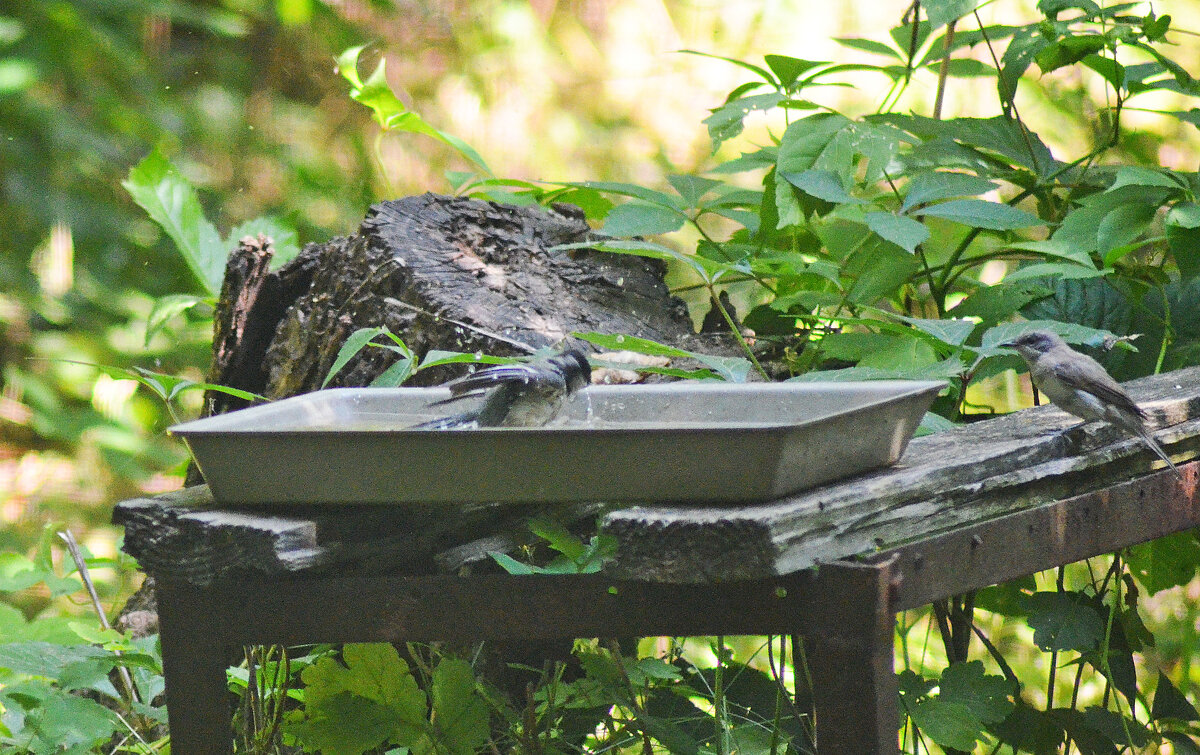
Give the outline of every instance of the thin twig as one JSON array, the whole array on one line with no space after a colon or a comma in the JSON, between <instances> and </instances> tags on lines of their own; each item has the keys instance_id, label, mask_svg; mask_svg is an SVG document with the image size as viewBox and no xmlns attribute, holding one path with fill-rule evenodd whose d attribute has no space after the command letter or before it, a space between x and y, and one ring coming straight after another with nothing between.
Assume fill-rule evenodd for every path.
<instances>
[{"instance_id":1,"label":"thin twig","mask_svg":"<svg viewBox=\"0 0 1200 755\"><path fill-rule=\"evenodd\" d=\"M72 532L68 529L57 533L59 538L63 540L75 564L82 581L87 591L100 623L104 631L112 629L101 603L88 569ZM128 700L135 702L142 702L140 694L127 667L122 665L117 667L118 675L122 682ZM113 650L114 655L122 656L121 650Z\"/></svg>"}]
</instances>

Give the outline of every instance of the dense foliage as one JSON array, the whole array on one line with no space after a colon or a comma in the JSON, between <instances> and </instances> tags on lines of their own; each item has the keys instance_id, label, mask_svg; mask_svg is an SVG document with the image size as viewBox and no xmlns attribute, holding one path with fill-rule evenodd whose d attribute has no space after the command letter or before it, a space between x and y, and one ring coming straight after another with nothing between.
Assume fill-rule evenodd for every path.
<instances>
[{"instance_id":1,"label":"dense foliage","mask_svg":"<svg viewBox=\"0 0 1200 755\"><path fill-rule=\"evenodd\" d=\"M395 150L415 139L436 147L454 192L514 202L575 201L610 237L608 251L666 259L675 291L726 325L744 347L744 360L708 358L696 377L743 379L752 371L790 379L945 378L952 385L924 424L931 431L1014 406L996 395L1019 363L996 348L1025 320L1036 320L1089 348L1121 379L1197 363L1200 341L1200 178L1159 164L1168 143L1128 129L1130 115L1151 113L1180 139L1200 122L1200 86L1173 45L1188 34L1147 4L1043 0L1031 22L1014 7L1004 23L985 23L974 0L914 2L895 29L840 40L851 63L768 54L763 60L720 59L746 77L705 119L712 160L666 170L665 184L609 174L552 184L497 176L481 151L395 94L383 62L368 67L359 40L386 30L438 68L430 46L386 23L399 11L384 2L348 9L305 0L155 4L32 2L0 15L1 222L10 241L0 258L3 391L0 401L0 449L34 477L67 474L67 485L8 495L0 547L0 752L162 751L161 664L152 639L135 640L62 614L58 600L95 584L107 599L126 592L127 559L84 553L74 565L55 564L55 532L84 524L114 496L177 482L154 475L183 461L180 449L155 434L193 393L207 359L211 308L228 248L245 233L268 232L285 258L299 243L346 231L376 194L408 186L395 172ZM463 658L439 648L360 646L254 650L230 675L243 751L474 752L487 746L522 751L806 752L812 744L803 642L716 639L576 644L576 668L532 669L529 697L509 700ZM1194 614L1171 619L1152 596L1194 580L1200 544L1187 532L1113 556L997 587L901 617L897 635L905 750L1118 753L1170 744L1176 752L1198 752ZM513 572L593 572L609 552L604 537L584 543L549 522L533 522L544 548L498 563ZM399 335L368 328L350 339L339 363L372 341L398 354L391 384L437 361L462 361L471 355L412 354ZM521 38L497 20L452 40L458 51ZM613 334L583 334L599 345L682 357L666 347ZM884 84L876 107L844 99L842 90L874 79ZM973 92L971 115L943 117L958 88ZM978 634L970 657L951 627ZM471 12L514 23L499 4ZM441 188L429 171L412 190Z\"/></svg>"}]
</instances>

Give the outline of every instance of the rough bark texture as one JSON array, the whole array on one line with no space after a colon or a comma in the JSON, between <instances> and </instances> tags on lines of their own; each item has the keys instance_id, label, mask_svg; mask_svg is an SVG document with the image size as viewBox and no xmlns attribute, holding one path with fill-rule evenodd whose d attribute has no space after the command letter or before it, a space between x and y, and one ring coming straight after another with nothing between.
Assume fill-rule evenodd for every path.
<instances>
[{"instance_id":1,"label":"rough bark texture","mask_svg":"<svg viewBox=\"0 0 1200 755\"><path fill-rule=\"evenodd\" d=\"M561 206L548 210L426 194L373 206L356 235L329 242L315 253L319 256L309 288L285 312L265 355L266 395L276 399L319 388L346 337L359 328L382 325L399 334L418 355L432 348L513 356L558 343L575 331L631 334L685 347L696 345L686 307L666 291L662 262L641 257L581 250L551 251L557 245L586 241L593 235L582 216ZM389 351L368 349L339 372L329 386L362 386L379 374L396 358ZM442 382L453 373L447 368L418 374L409 384L426 385Z\"/></svg>"}]
</instances>

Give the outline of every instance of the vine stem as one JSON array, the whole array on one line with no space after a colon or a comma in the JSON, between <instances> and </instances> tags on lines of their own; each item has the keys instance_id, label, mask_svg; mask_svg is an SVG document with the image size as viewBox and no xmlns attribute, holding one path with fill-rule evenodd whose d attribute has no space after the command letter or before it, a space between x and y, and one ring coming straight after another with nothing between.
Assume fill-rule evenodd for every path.
<instances>
[{"instance_id":1,"label":"vine stem","mask_svg":"<svg viewBox=\"0 0 1200 755\"><path fill-rule=\"evenodd\" d=\"M955 34L957 19L948 22L946 33L944 37L944 55L940 65L937 89L936 90L932 116L934 120L941 120L941 115L945 91L948 78L951 52Z\"/></svg>"},{"instance_id":2,"label":"vine stem","mask_svg":"<svg viewBox=\"0 0 1200 755\"><path fill-rule=\"evenodd\" d=\"M725 320L734 336L759 374L769 382L771 378L759 362L741 332L737 324L721 302L713 284L707 284L707 288L714 306L718 309L720 313Z\"/></svg>"},{"instance_id":3,"label":"vine stem","mask_svg":"<svg viewBox=\"0 0 1200 755\"><path fill-rule=\"evenodd\" d=\"M1112 571L1114 575L1113 584L1113 599L1109 608L1100 655L1100 659L1103 671L1107 681L1111 684L1113 677L1109 656L1111 645L1112 634L1117 608L1122 598L1122 582L1120 574L1123 569L1121 556L1118 552L1115 556ZM1114 699L1127 743L1133 748L1132 738L1125 715L1120 715L1120 696L1114 693ZM1130 705L1130 714L1133 715L1133 701L1128 701Z\"/></svg>"}]
</instances>

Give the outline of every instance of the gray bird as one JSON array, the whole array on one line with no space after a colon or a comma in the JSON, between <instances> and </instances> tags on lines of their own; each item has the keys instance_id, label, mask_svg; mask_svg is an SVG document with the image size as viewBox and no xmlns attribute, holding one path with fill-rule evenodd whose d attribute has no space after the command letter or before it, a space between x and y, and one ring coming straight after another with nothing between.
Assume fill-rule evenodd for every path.
<instances>
[{"instance_id":1,"label":"gray bird","mask_svg":"<svg viewBox=\"0 0 1200 755\"><path fill-rule=\"evenodd\" d=\"M430 406L440 406L468 398L485 396L480 409L430 421L414 426L420 429L442 429L484 427L535 427L545 425L557 416L566 398L590 382L591 366L584 352L575 347L558 354L531 362L490 367L448 383L451 393L449 398L435 402Z\"/></svg>"},{"instance_id":2,"label":"gray bird","mask_svg":"<svg viewBox=\"0 0 1200 755\"><path fill-rule=\"evenodd\" d=\"M999 345L1016 350L1027 363L1033 383L1052 403L1071 414L1088 421L1104 421L1140 438L1182 479L1182 475L1145 426L1146 414L1096 360L1074 350L1058 335L1048 331L1034 330L1023 333L1012 341Z\"/></svg>"}]
</instances>

